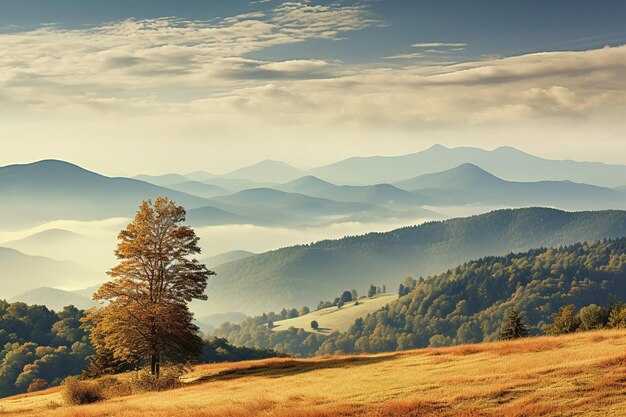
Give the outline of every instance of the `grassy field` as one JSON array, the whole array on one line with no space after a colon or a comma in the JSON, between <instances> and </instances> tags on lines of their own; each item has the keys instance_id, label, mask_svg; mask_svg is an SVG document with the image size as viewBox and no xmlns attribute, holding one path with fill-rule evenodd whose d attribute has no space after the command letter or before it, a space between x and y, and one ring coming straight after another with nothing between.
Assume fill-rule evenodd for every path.
<instances>
[{"instance_id":1,"label":"grassy field","mask_svg":"<svg viewBox=\"0 0 626 417\"><path fill-rule=\"evenodd\" d=\"M347 303L340 309L333 307L315 311L300 317L275 322L273 331L284 331L291 327L298 328L302 328L310 332L326 334L336 331L344 332L347 331L357 318L364 317L368 314L376 311L380 309L398 298L397 294L384 294L369 298L358 299L359 305L354 302ZM311 329L310 324L315 319L320 326L317 332Z\"/></svg>"},{"instance_id":2,"label":"grassy field","mask_svg":"<svg viewBox=\"0 0 626 417\"><path fill-rule=\"evenodd\" d=\"M412 416L449 417L626 416L626 330L592 332L560 337L545 337L506 342L445 348L432 348L407 352L375 355L334 357L306 360L276 359L252 362L198 366L188 378L186 386L172 391L149 393L117 398L90 405L68 407L63 405L59 389L0 400L0 416L93 417L167 417L249 417L253 416L296 417L367 416L371 417Z\"/></svg>"}]
</instances>

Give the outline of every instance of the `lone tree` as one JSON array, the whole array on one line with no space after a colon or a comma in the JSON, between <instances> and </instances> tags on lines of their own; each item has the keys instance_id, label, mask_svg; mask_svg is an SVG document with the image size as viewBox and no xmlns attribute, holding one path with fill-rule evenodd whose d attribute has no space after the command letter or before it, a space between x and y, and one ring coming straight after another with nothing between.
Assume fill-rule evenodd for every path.
<instances>
[{"instance_id":1,"label":"lone tree","mask_svg":"<svg viewBox=\"0 0 626 417\"><path fill-rule=\"evenodd\" d=\"M526 326L523 322L520 314L516 310L511 310L508 315L506 320L500 332L500 340L508 340L526 337L530 334L529 333Z\"/></svg>"},{"instance_id":2,"label":"lone tree","mask_svg":"<svg viewBox=\"0 0 626 417\"><path fill-rule=\"evenodd\" d=\"M374 297L377 293L377 287L372 284L371 284L368 290L367 296L368 295L369 299L370 298Z\"/></svg>"},{"instance_id":3,"label":"lone tree","mask_svg":"<svg viewBox=\"0 0 626 417\"><path fill-rule=\"evenodd\" d=\"M119 363L134 363L149 359L151 363L151 374L159 378L161 360L183 361L196 357L202 352L203 343L198 334L198 327L192 323L193 316L187 306L193 299L206 300L205 290L209 276L216 275L190 256L199 254L198 238L192 228L181 224L185 219L186 213L184 208L176 205L165 197L158 197L153 204L150 200L142 202L133 221L117 235L119 241L115 254L121 262L107 273L113 279L102 285L93 296L94 300L107 301L107 305L90 313L89 319L92 323L91 340L96 351L95 360L104 355Z\"/></svg>"},{"instance_id":4,"label":"lone tree","mask_svg":"<svg viewBox=\"0 0 626 417\"><path fill-rule=\"evenodd\" d=\"M319 324L316 320L312 320L314 321L311 321L310 325L313 330L317 330L319 328Z\"/></svg>"},{"instance_id":5,"label":"lone tree","mask_svg":"<svg viewBox=\"0 0 626 417\"><path fill-rule=\"evenodd\" d=\"M351 291L347 291L347 290L343 292L340 298L340 300L344 302L344 303L353 301L353 297Z\"/></svg>"}]
</instances>

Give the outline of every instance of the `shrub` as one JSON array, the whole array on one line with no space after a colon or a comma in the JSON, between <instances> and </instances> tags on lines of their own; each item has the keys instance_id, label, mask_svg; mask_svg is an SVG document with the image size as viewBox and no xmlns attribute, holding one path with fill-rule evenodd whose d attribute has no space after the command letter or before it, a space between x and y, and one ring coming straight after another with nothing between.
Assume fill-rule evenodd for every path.
<instances>
[{"instance_id":1,"label":"shrub","mask_svg":"<svg viewBox=\"0 0 626 417\"><path fill-rule=\"evenodd\" d=\"M135 372L132 378L132 383L133 389L140 391L162 391L176 388L181 385L180 379L183 374L187 371L187 367L183 365L170 365L162 368L158 379L154 376L153 376L147 367Z\"/></svg>"},{"instance_id":2,"label":"shrub","mask_svg":"<svg viewBox=\"0 0 626 417\"><path fill-rule=\"evenodd\" d=\"M100 379L96 381L100 389L101 395L106 399L118 397L127 396L132 394L132 387L130 383L112 376L107 376Z\"/></svg>"},{"instance_id":3,"label":"shrub","mask_svg":"<svg viewBox=\"0 0 626 417\"><path fill-rule=\"evenodd\" d=\"M32 392L40 391L46 389L48 386L48 382L43 379L39 378L34 380L33 380L28 387L27 392L31 393Z\"/></svg>"},{"instance_id":4,"label":"shrub","mask_svg":"<svg viewBox=\"0 0 626 417\"><path fill-rule=\"evenodd\" d=\"M319 328L319 324L316 320L312 320L310 325L313 330L317 330Z\"/></svg>"},{"instance_id":5,"label":"shrub","mask_svg":"<svg viewBox=\"0 0 626 417\"><path fill-rule=\"evenodd\" d=\"M77 377L69 377L64 380L63 385L64 385L63 396L66 403L70 405L77 405L93 403L103 399L102 389L95 381L85 381L81 380Z\"/></svg>"}]
</instances>

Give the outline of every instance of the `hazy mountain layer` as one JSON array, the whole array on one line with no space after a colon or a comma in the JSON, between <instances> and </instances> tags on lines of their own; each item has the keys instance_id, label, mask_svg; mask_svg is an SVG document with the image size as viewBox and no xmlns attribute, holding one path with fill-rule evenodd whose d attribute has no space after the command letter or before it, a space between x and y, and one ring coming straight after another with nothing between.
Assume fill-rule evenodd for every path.
<instances>
[{"instance_id":1,"label":"hazy mountain layer","mask_svg":"<svg viewBox=\"0 0 626 417\"><path fill-rule=\"evenodd\" d=\"M305 194L310 196L329 199L344 202L358 202L391 207L413 207L428 204L430 201L419 195L398 188L388 184L382 184L363 186L338 186L331 183L312 176L307 176L299 179L273 188L287 192Z\"/></svg>"},{"instance_id":2,"label":"hazy mountain layer","mask_svg":"<svg viewBox=\"0 0 626 417\"><path fill-rule=\"evenodd\" d=\"M167 196L188 208L205 206L209 203L204 199L137 180L125 178L109 178L68 163L54 160L47 160L31 164L0 167L0 193L3 199L0 208L0 226L11 228L32 225L51 220L93 220L114 217L132 217L141 201L163 195Z\"/></svg>"},{"instance_id":3,"label":"hazy mountain layer","mask_svg":"<svg viewBox=\"0 0 626 417\"><path fill-rule=\"evenodd\" d=\"M360 184L393 183L420 175L453 168L464 163L472 163L506 180L519 181L566 180L604 186L623 186L626 175L626 166L600 163L545 159L531 155L511 147L501 147L491 151L471 147L447 148L438 144L424 151L407 155L387 157L355 157L309 171L309 174L337 184Z\"/></svg>"},{"instance_id":4,"label":"hazy mountain layer","mask_svg":"<svg viewBox=\"0 0 626 417\"><path fill-rule=\"evenodd\" d=\"M452 169L437 173L427 174L399 182L394 185L421 195L423 200L435 205L491 204L496 205L502 204L512 206L550 206L572 210L591 209L626 208L626 194L610 188L564 181L514 182L501 179L475 165L466 163Z\"/></svg>"},{"instance_id":5,"label":"hazy mountain layer","mask_svg":"<svg viewBox=\"0 0 626 417\"><path fill-rule=\"evenodd\" d=\"M40 287L17 295L8 301L13 302L19 301L31 305L44 305L50 309L57 311L61 311L65 306L72 305L80 309L86 309L96 306L96 303L89 298L80 295L73 292L47 287Z\"/></svg>"},{"instance_id":6,"label":"hazy mountain layer","mask_svg":"<svg viewBox=\"0 0 626 417\"><path fill-rule=\"evenodd\" d=\"M13 249L0 248L0 299L8 299L16 295L35 288L47 286L54 287L78 287L102 280L105 276L104 273L99 273L72 262L61 262L46 257L26 255Z\"/></svg>"},{"instance_id":7,"label":"hazy mountain layer","mask_svg":"<svg viewBox=\"0 0 626 417\"><path fill-rule=\"evenodd\" d=\"M205 258L199 261L207 266L207 267L212 268L226 263L231 262L250 257L256 254L251 252L240 250L235 250Z\"/></svg>"}]
</instances>

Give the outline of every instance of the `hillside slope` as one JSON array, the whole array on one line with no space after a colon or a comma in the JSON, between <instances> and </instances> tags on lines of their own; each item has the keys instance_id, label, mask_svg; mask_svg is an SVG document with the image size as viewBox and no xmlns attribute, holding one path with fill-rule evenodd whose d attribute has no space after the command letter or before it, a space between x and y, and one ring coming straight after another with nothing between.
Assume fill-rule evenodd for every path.
<instances>
[{"instance_id":1,"label":"hillside slope","mask_svg":"<svg viewBox=\"0 0 626 417\"><path fill-rule=\"evenodd\" d=\"M585 416L590 417L624 416L624 395L626 330L582 333L569 336L533 338L509 342L420 350L401 353L350 357L340 356L311 360L275 359L260 361L198 366L188 378L188 385L175 391L150 393L118 398L94 404L75 407L63 406L61 392L57 389L0 400L0 413L18 417L68 417L72 416L91 417L117 416L122 417L164 417L173 415L195 417L248 417L252 416L283 417L303 416L310 417L358 416L373 417L528 417L532 416L557 417Z\"/></svg>"},{"instance_id":2,"label":"hillside slope","mask_svg":"<svg viewBox=\"0 0 626 417\"><path fill-rule=\"evenodd\" d=\"M377 311L398 298L397 294L383 294L370 298L363 298L358 300L358 305L355 301L346 303L339 310L336 306L313 311L308 314L293 318L274 322L273 331L285 331L292 327L298 329L303 329L308 332L312 333L327 334L335 331L344 332L348 330L354 323L356 319L365 317L369 314ZM317 321L319 326L317 331L313 330L310 325L313 320Z\"/></svg>"},{"instance_id":3,"label":"hillside slope","mask_svg":"<svg viewBox=\"0 0 626 417\"><path fill-rule=\"evenodd\" d=\"M328 341L318 350L318 354L333 353L339 345L344 353L403 350L431 345L446 345L493 340L498 337L501 324L509 311L513 309L521 313L531 332L535 334L545 332L552 321L552 315L565 305L573 304L577 309L593 304L605 307L618 300L626 300L626 238L616 240L574 245L558 248L534 249L524 253L495 257L488 257L460 265L446 272L409 285L414 290L356 324L346 333Z\"/></svg>"},{"instance_id":4,"label":"hillside slope","mask_svg":"<svg viewBox=\"0 0 626 417\"><path fill-rule=\"evenodd\" d=\"M218 275L210 280L208 290L209 302L196 306L196 310L206 314L222 310L243 312L249 314L278 310L289 306L316 305L319 301L333 298L338 290L351 288L366 289L371 283L384 284L395 289L403 277L434 274L469 260L489 255L505 254L512 251L518 252L535 247L552 246L626 236L626 211L577 212L573 213L541 208L511 210L500 210L482 215L408 227L384 233L376 233L291 247L269 252L226 264L215 269Z\"/></svg>"}]
</instances>

